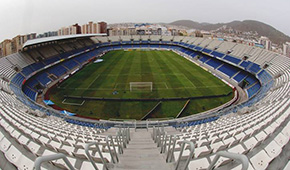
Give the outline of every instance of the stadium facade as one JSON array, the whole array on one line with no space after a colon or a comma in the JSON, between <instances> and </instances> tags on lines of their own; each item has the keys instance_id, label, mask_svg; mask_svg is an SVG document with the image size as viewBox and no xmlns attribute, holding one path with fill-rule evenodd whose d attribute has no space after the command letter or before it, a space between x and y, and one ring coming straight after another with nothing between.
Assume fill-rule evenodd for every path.
<instances>
[{"instance_id":1,"label":"stadium facade","mask_svg":"<svg viewBox=\"0 0 290 170\"><path fill-rule=\"evenodd\" d=\"M40 39L29 41L24 45L22 52L16 53L0 59L1 79L1 116L0 139L1 161L0 168L34 169L34 163L36 167L41 166L47 169L69 168L84 169L141 169L145 167L152 169L204 169L208 168L223 169L289 169L290 107L289 92L289 71L290 61L287 57L255 47L212 39L177 36L113 36L95 35L66 36ZM54 82L64 79L70 74L77 71L87 63L98 56L109 51L123 49L136 49L163 49L172 50L211 72L233 86L243 91L238 91L234 103L203 113L178 119L137 121L133 120L115 120L111 121L86 119L69 115L65 112L60 112L38 104L36 100L39 93L44 93ZM67 165L61 160L56 158L66 157L72 165ZM35 85L40 85L44 91L40 91ZM240 98L244 93L246 98Z\"/></svg>"}]
</instances>

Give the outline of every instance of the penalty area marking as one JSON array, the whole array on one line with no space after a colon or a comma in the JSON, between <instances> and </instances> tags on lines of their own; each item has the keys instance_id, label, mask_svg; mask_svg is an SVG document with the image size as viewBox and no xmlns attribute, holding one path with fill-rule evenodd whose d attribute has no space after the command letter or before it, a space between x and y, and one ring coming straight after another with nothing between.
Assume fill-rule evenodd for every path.
<instances>
[{"instance_id":1,"label":"penalty area marking","mask_svg":"<svg viewBox=\"0 0 290 170\"><path fill-rule=\"evenodd\" d=\"M88 90L89 88L100 76L100 74L98 74L95 79L91 82L87 88Z\"/></svg>"},{"instance_id":2,"label":"penalty area marking","mask_svg":"<svg viewBox=\"0 0 290 170\"><path fill-rule=\"evenodd\" d=\"M167 83L165 82L161 82L156 84L163 84L164 86L164 88L158 87L157 89L159 90L176 89L198 89L213 88L226 87L226 85L216 85L202 86L198 86L192 87L194 86L186 87L168 87ZM104 91L121 90L127 90L126 88L124 89L118 89L118 85L124 84L128 84L126 83L116 83L114 87L112 88L100 88L102 87L96 88L60 88L58 89L68 90L81 91L85 90L92 91ZM156 88L153 87L153 89L156 89Z\"/></svg>"},{"instance_id":3,"label":"penalty area marking","mask_svg":"<svg viewBox=\"0 0 290 170\"><path fill-rule=\"evenodd\" d=\"M192 87L196 87L195 88L197 87L192 83L192 81L188 79L185 75L182 76L186 78L184 79L187 79L190 83L192 86Z\"/></svg>"},{"instance_id":4,"label":"penalty area marking","mask_svg":"<svg viewBox=\"0 0 290 170\"><path fill-rule=\"evenodd\" d=\"M175 89L173 88L169 88L166 82L152 82L153 84L153 89ZM128 90L128 86L127 88L128 83L120 83L116 83L113 89L114 90ZM161 87L154 88L154 84L157 84L162 85L162 84L166 87L164 88L159 88ZM120 85L124 85L125 84L125 89L118 89L119 84Z\"/></svg>"},{"instance_id":5,"label":"penalty area marking","mask_svg":"<svg viewBox=\"0 0 290 170\"><path fill-rule=\"evenodd\" d=\"M85 102L85 100L82 101L82 103L72 103L66 102L66 100L65 98L62 102L62 104L69 105L82 106Z\"/></svg>"}]
</instances>

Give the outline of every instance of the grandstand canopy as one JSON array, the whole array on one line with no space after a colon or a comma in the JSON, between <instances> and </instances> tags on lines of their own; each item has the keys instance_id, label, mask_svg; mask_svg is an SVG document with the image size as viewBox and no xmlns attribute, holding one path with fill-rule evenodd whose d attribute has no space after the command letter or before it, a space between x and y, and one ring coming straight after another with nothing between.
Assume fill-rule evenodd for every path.
<instances>
[{"instance_id":1,"label":"grandstand canopy","mask_svg":"<svg viewBox=\"0 0 290 170\"><path fill-rule=\"evenodd\" d=\"M24 43L23 48L24 48L35 45L43 43L48 43L48 42L64 40L69 39L82 38L86 38L98 36L105 36L108 34L76 34L74 35L55 36L42 38L39 38L31 40L28 40L28 41Z\"/></svg>"}]
</instances>

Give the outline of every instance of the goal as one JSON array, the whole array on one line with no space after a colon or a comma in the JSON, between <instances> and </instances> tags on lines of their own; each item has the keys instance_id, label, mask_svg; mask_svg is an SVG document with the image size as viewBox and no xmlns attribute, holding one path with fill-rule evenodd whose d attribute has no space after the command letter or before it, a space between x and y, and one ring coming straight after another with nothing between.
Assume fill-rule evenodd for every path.
<instances>
[{"instance_id":1,"label":"goal","mask_svg":"<svg viewBox=\"0 0 290 170\"><path fill-rule=\"evenodd\" d=\"M133 92L152 92L153 88L153 83L151 82L130 82L130 91Z\"/></svg>"}]
</instances>

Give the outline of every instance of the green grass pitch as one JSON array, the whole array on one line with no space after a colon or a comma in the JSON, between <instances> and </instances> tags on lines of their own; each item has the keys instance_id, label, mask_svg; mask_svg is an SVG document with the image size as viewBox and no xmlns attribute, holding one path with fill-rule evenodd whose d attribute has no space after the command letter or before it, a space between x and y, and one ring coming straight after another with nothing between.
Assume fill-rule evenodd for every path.
<instances>
[{"instance_id":1,"label":"green grass pitch","mask_svg":"<svg viewBox=\"0 0 290 170\"><path fill-rule=\"evenodd\" d=\"M126 99L139 98L143 99L148 98L196 97L202 96L227 94L233 90L220 80L198 66L182 57L171 51L146 51L140 50L128 51L120 50L109 52L101 58L105 61L98 63L92 63L62 83L59 87L52 90L50 97L58 106L80 115L103 119L116 118L128 119L126 118L140 119L159 102L156 101L84 101L77 99L66 99L64 102L64 95L79 96L113 98L121 98ZM207 110L218 106L230 100L232 95L229 96L209 99L192 100L182 116L186 116ZM152 117L175 117L186 102L186 101L166 101L153 113ZM153 91L139 89L136 91L130 91L130 82L153 82Z\"/></svg>"}]
</instances>

